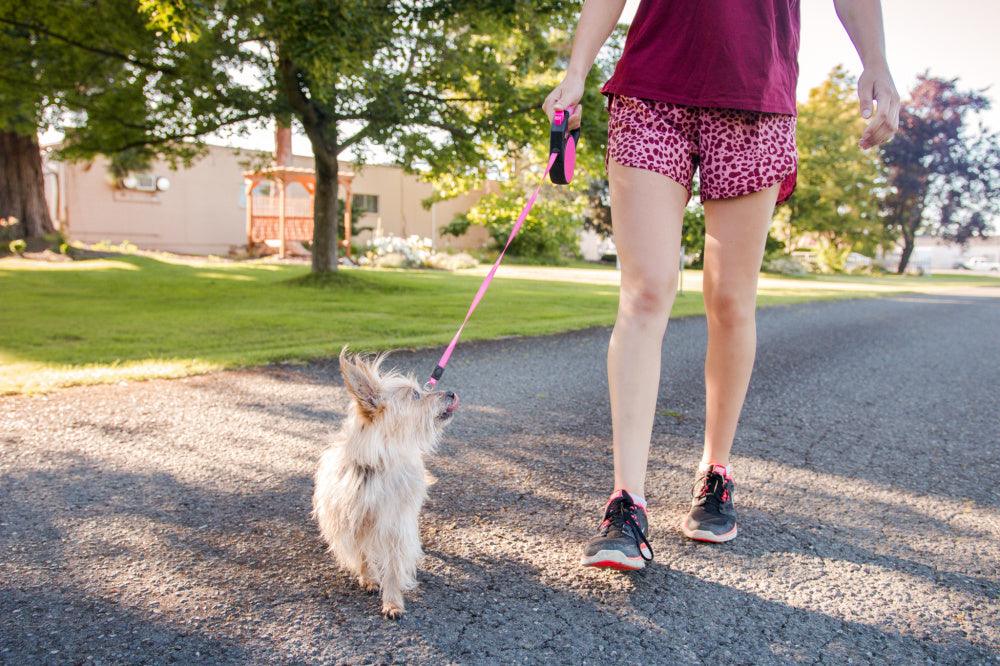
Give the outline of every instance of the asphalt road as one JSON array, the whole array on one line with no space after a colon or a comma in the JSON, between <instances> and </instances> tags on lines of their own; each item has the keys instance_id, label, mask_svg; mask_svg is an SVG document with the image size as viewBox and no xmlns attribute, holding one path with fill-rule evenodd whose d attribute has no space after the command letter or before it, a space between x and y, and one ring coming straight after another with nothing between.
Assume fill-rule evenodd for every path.
<instances>
[{"instance_id":1,"label":"asphalt road","mask_svg":"<svg viewBox=\"0 0 1000 666\"><path fill-rule=\"evenodd\" d=\"M981 290L955 294L820 303L764 310L759 317L759 356L736 445L737 504L742 517L740 538L725 547L686 542L675 528L687 505L703 420L704 319L675 320L667 333L663 390L655 429L649 488L656 566L632 575L581 569L576 565L580 544L593 531L610 482L609 421L603 368L608 329L460 346L446 378L464 405L431 467L437 478L421 525L426 555L406 616L398 623L381 619L377 604L334 568L309 517L312 470L346 404L334 364L276 367L175 380L64 390L45 397L0 399L0 663L391 663L1000 663L1000 292ZM392 363L423 374L432 367L438 350L396 354Z\"/></svg>"}]
</instances>

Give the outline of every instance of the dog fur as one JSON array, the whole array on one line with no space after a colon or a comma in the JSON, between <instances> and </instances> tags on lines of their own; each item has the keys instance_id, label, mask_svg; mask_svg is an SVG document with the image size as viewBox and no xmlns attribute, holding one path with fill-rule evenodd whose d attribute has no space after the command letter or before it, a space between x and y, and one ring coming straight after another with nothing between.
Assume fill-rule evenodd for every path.
<instances>
[{"instance_id":1,"label":"dog fur","mask_svg":"<svg viewBox=\"0 0 1000 666\"><path fill-rule=\"evenodd\" d=\"M346 347L340 357L340 367L346 389L352 398L351 408L334 442L321 456L315 479L313 514L337 564L357 577L359 585L367 591L381 590L383 616L396 619L404 613L403 593L416 587L416 565L422 554L418 523L420 510L427 496L428 478L423 458L435 450L443 429L458 406L458 398L451 392L423 390L412 377L380 370L384 354L373 358L347 354Z\"/></svg>"}]
</instances>

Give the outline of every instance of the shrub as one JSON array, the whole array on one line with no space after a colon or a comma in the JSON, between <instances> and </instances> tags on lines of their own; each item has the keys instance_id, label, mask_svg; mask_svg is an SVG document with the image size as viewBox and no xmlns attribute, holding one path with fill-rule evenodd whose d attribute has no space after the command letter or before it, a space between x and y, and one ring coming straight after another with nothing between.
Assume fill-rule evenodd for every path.
<instances>
[{"instance_id":1,"label":"shrub","mask_svg":"<svg viewBox=\"0 0 1000 666\"><path fill-rule=\"evenodd\" d=\"M21 237L18 218L11 216L6 218L0 217L0 242L6 243L10 241L15 240Z\"/></svg>"},{"instance_id":2,"label":"shrub","mask_svg":"<svg viewBox=\"0 0 1000 666\"><path fill-rule=\"evenodd\" d=\"M55 232L50 233L43 235L43 240L52 251L60 251L61 246L67 244L67 240L60 230Z\"/></svg>"},{"instance_id":3,"label":"shrub","mask_svg":"<svg viewBox=\"0 0 1000 666\"><path fill-rule=\"evenodd\" d=\"M793 257L787 256L779 256L764 260L763 267L764 271L774 273L789 275L802 275L808 273L807 269L800 261Z\"/></svg>"},{"instance_id":4,"label":"shrub","mask_svg":"<svg viewBox=\"0 0 1000 666\"><path fill-rule=\"evenodd\" d=\"M570 257L578 256L578 232L582 225L585 198L579 197L569 200L564 197L547 198L543 194L538 199L508 251L510 255L545 263L559 263ZM525 194L520 188L511 186L484 196L466 213L458 217L441 232L460 236L472 223L484 226L496 247L503 247L524 204Z\"/></svg>"},{"instance_id":5,"label":"shrub","mask_svg":"<svg viewBox=\"0 0 1000 666\"><path fill-rule=\"evenodd\" d=\"M16 239L9 242L9 251L14 254L21 255L24 253L27 247L25 240L21 239Z\"/></svg>"},{"instance_id":6,"label":"shrub","mask_svg":"<svg viewBox=\"0 0 1000 666\"><path fill-rule=\"evenodd\" d=\"M96 252L113 252L125 254L133 254L139 251L139 247L127 240L124 240L117 244L107 240L102 240L89 245L89 249Z\"/></svg>"},{"instance_id":7,"label":"shrub","mask_svg":"<svg viewBox=\"0 0 1000 666\"><path fill-rule=\"evenodd\" d=\"M851 251L851 246L843 247L825 237L820 237L818 244L814 249L816 260L821 273L834 273L843 272L849 255Z\"/></svg>"},{"instance_id":8,"label":"shrub","mask_svg":"<svg viewBox=\"0 0 1000 666\"><path fill-rule=\"evenodd\" d=\"M452 271L467 268L471 268L477 266L479 262L474 257L467 253L463 252L452 254L439 252L430 256L427 262L427 267L442 270Z\"/></svg>"},{"instance_id":9,"label":"shrub","mask_svg":"<svg viewBox=\"0 0 1000 666\"><path fill-rule=\"evenodd\" d=\"M390 235L368 240L365 256L372 265L383 267L417 268L425 266L432 253L430 239L414 235L404 238Z\"/></svg>"},{"instance_id":10,"label":"shrub","mask_svg":"<svg viewBox=\"0 0 1000 666\"><path fill-rule=\"evenodd\" d=\"M359 264L387 268L429 268L450 271L477 266L479 262L467 253L461 252L457 253L435 252L431 249L431 240L415 235L405 238L390 235L370 240L367 245L367 249L363 255L359 257Z\"/></svg>"}]
</instances>

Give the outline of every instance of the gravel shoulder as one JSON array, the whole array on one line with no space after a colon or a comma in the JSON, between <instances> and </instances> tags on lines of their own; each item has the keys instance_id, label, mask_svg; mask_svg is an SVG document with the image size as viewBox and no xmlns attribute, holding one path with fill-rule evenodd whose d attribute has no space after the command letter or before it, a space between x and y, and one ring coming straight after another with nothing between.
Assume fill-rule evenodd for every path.
<instances>
[{"instance_id":1,"label":"gravel shoulder","mask_svg":"<svg viewBox=\"0 0 1000 666\"><path fill-rule=\"evenodd\" d=\"M634 576L578 568L578 546L592 531L610 483L609 421L603 361L609 329L461 345L448 370L447 385L462 394L463 408L430 466L436 478L421 526L426 554L407 614L399 623L381 619L376 599L359 591L329 560L309 515L313 468L347 404L334 363L274 367L172 380L69 389L43 396L0 398L0 663L471 663L640 661L654 663L1000 663L1000 433L1000 288L772 307L759 313L759 354L734 453L742 535L726 547L687 542L677 533L701 445L705 319L680 319L669 326L648 485L656 565ZM433 366L438 350L395 353L390 363L422 376Z\"/></svg>"}]
</instances>

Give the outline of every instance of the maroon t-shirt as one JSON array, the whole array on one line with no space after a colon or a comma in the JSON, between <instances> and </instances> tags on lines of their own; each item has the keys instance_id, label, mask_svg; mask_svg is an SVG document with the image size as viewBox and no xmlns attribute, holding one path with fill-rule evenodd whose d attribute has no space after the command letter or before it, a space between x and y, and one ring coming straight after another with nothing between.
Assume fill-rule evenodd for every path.
<instances>
[{"instance_id":1,"label":"maroon t-shirt","mask_svg":"<svg viewBox=\"0 0 1000 666\"><path fill-rule=\"evenodd\" d=\"M795 93L798 71L797 56L800 38L799 0L642 0L628 32L624 49L613 75L602 88L602 93L611 93L694 106L733 108L796 115Z\"/></svg>"}]
</instances>

